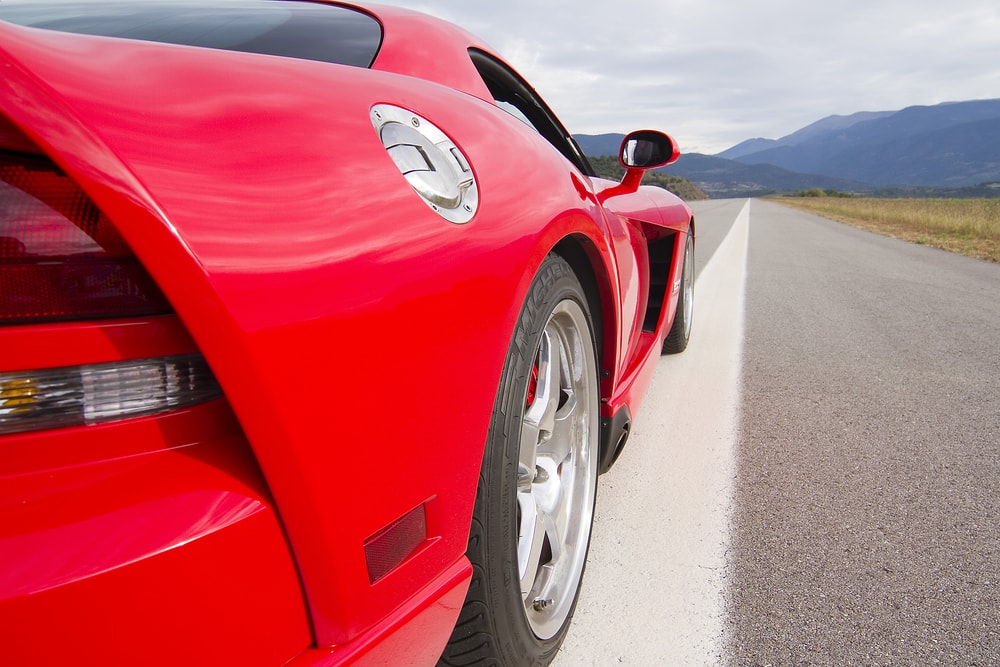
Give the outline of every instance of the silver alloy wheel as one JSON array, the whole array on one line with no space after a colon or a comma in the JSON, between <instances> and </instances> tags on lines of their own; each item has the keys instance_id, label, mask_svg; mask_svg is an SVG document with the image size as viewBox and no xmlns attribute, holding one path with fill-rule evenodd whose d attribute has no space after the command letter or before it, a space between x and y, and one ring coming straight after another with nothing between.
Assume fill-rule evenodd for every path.
<instances>
[{"instance_id":1,"label":"silver alloy wheel","mask_svg":"<svg viewBox=\"0 0 1000 667\"><path fill-rule=\"evenodd\" d=\"M694 293L694 285L695 283L693 249L694 243L692 234L689 232L687 236L683 266L683 293L684 325L685 327L684 336L687 340L690 336L693 319Z\"/></svg>"},{"instance_id":2,"label":"silver alloy wheel","mask_svg":"<svg viewBox=\"0 0 1000 667\"><path fill-rule=\"evenodd\" d=\"M517 485L518 520L517 560L524 610L531 629L539 639L549 639L559 632L573 608L584 569L592 523L597 474L598 406L597 372L594 347L587 318L578 303L566 298L556 306L547 322L538 347L533 373L537 372L537 382L529 393L521 425Z\"/></svg>"}]
</instances>

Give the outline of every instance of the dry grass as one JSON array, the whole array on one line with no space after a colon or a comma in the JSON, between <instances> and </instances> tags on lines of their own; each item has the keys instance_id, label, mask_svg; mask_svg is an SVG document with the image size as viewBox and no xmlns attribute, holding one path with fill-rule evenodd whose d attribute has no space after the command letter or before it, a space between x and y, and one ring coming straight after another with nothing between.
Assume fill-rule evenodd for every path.
<instances>
[{"instance_id":1,"label":"dry grass","mask_svg":"<svg viewBox=\"0 0 1000 667\"><path fill-rule=\"evenodd\" d=\"M1000 199L893 199L818 197L771 197L772 201L818 214L822 216L885 235L947 250L976 258L1000 262Z\"/></svg>"}]
</instances>

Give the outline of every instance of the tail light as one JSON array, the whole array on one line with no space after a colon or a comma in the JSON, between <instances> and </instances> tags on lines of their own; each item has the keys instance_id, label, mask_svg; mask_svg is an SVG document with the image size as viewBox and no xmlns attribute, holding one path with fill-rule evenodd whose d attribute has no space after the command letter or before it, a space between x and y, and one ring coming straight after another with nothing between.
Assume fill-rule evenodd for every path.
<instances>
[{"instance_id":1,"label":"tail light","mask_svg":"<svg viewBox=\"0 0 1000 667\"><path fill-rule=\"evenodd\" d=\"M72 180L47 159L18 153L0 153L0 324L20 324L66 320L144 316L171 312L169 304L107 218Z\"/></svg>"},{"instance_id":2,"label":"tail light","mask_svg":"<svg viewBox=\"0 0 1000 667\"><path fill-rule=\"evenodd\" d=\"M33 143L0 115L0 326L121 318L138 318L172 313L169 303L110 221L75 182L46 157L37 153ZM30 370L0 369L0 435L60 427L92 424L163 413L222 396L221 391L205 360L197 353ZM33 335L29 327L23 335Z\"/></svg>"},{"instance_id":3,"label":"tail light","mask_svg":"<svg viewBox=\"0 0 1000 667\"><path fill-rule=\"evenodd\" d=\"M205 361L200 355L191 354L151 359L133 360L59 368L0 373L0 434L66 426L83 425L156 414L185 407L221 396L221 391Z\"/></svg>"}]
</instances>

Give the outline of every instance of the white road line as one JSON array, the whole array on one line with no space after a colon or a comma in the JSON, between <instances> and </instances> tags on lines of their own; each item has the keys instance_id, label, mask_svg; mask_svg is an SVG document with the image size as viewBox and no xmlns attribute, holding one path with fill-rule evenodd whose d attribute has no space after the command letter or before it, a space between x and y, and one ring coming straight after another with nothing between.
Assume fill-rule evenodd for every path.
<instances>
[{"instance_id":1,"label":"white road line","mask_svg":"<svg viewBox=\"0 0 1000 667\"><path fill-rule=\"evenodd\" d=\"M692 341L684 353L661 359L626 450L613 469L600 479L593 539L582 594L568 638L554 663L559 667L626 665L715 665L721 660L725 622L725 554L728 544L730 503L738 422L749 212L749 200L697 281Z\"/></svg>"}]
</instances>

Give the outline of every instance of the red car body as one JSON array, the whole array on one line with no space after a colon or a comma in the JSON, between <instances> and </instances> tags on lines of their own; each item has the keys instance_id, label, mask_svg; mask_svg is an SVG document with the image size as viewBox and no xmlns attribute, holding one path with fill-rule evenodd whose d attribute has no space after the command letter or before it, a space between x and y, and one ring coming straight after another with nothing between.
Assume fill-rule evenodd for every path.
<instances>
[{"instance_id":1,"label":"red car body","mask_svg":"<svg viewBox=\"0 0 1000 667\"><path fill-rule=\"evenodd\" d=\"M16 411L19 373L194 354L205 357L222 395L175 410L99 423L11 430L0 438L0 664L309 665L434 663L451 631L472 575L465 553L483 448L505 356L530 282L547 253L560 252L600 295L601 416L607 426L636 410L675 315L685 237L694 233L690 209L666 190L611 183L585 174L531 128L497 107L468 50L490 48L462 30L430 17L390 7L367 7L384 32L371 68L38 29L0 22L0 153L49 160L101 211L170 304L169 313L33 321L5 313L0 332L0 420ZM479 209L465 225L442 220L401 176L372 126L371 110L381 103L404 108L442 129L472 164L479 190ZM9 266L0 265L0 290L13 294ZM663 304L650 311L654 284L666 290Z\"/></svg>"}]
</instances>

